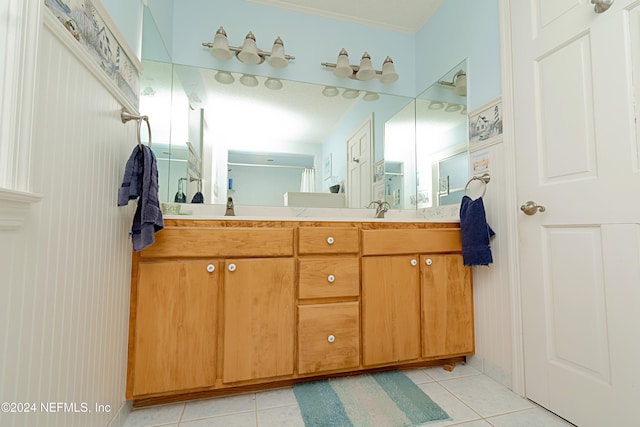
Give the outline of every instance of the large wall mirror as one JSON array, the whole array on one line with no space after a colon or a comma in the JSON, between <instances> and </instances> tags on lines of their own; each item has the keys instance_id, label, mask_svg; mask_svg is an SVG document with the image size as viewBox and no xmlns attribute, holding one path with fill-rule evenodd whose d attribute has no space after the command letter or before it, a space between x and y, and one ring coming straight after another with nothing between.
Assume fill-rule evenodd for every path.
<instances>
[{"instance_id":1,"label":"large wall mirror","mask_svg":"<svg viewBox=\"0 0 640 427\"><path fill-rule=\"evenodd\" d=\"M417 98L329 87L308 83L275 79L170 63L154 30L155 25L145 9L143 41L143 70L141 80L140 111L152 118L153 146L158 162L161 201L189 203L199 201L196 193L202 193L205 203L223 204L230 195L237 205L365 208L371 200L387 201L391 209L415 209L458 203L467 178L466 63L458 64ZM355 155L351 141L366 139L367 150Z\"/></svg>"}]
</instances>

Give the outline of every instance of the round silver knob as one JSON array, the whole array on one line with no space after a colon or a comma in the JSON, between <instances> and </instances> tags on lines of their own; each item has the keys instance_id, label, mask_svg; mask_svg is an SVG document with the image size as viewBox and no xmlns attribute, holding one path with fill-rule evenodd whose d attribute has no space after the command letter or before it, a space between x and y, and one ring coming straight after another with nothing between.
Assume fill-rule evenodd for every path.
<instances>
[{"instance_id":1,"label":"round silver knob","mask_svg":"<svg viewBox=\"0 0 640 427\"><path fill-rule=\"evenodd\" d=\"M215 271L215 266L212 264L208 264L206 268L209 273L211 273Z\"/></svg>"},{"instance_id":2,"label":"round silver knob","mask_svg":"<svg viewBox=\"0 0 640 427\"><path fill-rule=\"evenodd\" d=\"M335 336L333 335L329 335L327 339L327 340L329 343L333 343L335 340Z\"/></svg>"},{"instance_id":3,"label":"round silver knob","mask_svg":"<svg viewBox=\"0 0 640 427\"><path fill-rule=\"evenodd\" d=\"M612 4L613 4L614 0L591 0L591 4L594 4L594 11L597 13L602 13L609 9Z\"/></svg>"},{"instance_id":4,"label":"round silver knob","mask_svg":"<svg viewBox=\"0 0 640 427\"><path fill-rule=\"evenodd\" d=\"M331 237L331 236L327 238L327 243L330 245L332 245L334 242L335 241L333 237Z\"/></svg>"},{"instance_id":5,"label":"round silver knob","mask_svg":"<svg viewBox=\"0 0 640 427\"><path fill-rule=\"evenodd\" d=\"M228 269L230 272L234 272L236 269L236 265L234 264L229 264Z\"/></svg>"},{"instance_id":6,"label":"round silver knob","mask_svg":"<svg viewBox=\"0 0 640 427\"><path fill-rule=\"evenodd\" d=\"M425 262L425 264L429 266L432 265L433 262L432 259L426 259Z\"/></svg>"},{"instance_id":7,"label":"round silver knob","mask_svg":"<svg viewBox=\"0 0 640 427\"><path fill-rule=\"evenodd\" d=\"M411 265L414 266L416 266L418 263L416 259L412 259L411 261Z\"/></svg>"},{"instance_id":8,"label":"round silver knob","mask_svg":"<svg viewBox=\"0 0 640 427\"><path fill-rule=\"evenodd\" d=\"M545 212L546 210L545 206L539 205L533 201L528 201L520 207L521 211L527 215L534 215L538 212Z\"/></svg>"},{"instance_id":9,"label":"round silver knob","mask_svg":"<svg viewBox=\"0 0 640 427\"><path fill-rule=\"evenodd\" d=\"M335 276L333 275L329 275L327 278L327 279L329 283L333 283L335 280Z\"/></svg>"}]
</instances>

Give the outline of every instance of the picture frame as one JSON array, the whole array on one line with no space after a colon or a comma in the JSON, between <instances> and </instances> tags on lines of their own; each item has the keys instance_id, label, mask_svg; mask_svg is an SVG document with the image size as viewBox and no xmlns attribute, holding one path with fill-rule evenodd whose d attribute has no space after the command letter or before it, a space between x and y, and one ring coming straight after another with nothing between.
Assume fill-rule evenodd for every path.
<instances>
[{"instance_id":1,"label":"picture frame","mask_svg":"<svg viewBox=\"0 0 640 427\"><path fill-rule=\"evenodd\" d=\"M374 177L373 181L374 183L379 182L384 180L384 175L385 171L384 164L384 159L382 159L375 163L374 168Z\"/></svg>"},{"instance_id":2,"label":"picture frame","mask_svg":"<svg viewBox=\"0 0 640 427\"><path fill-rule=\"evenodd\" d=\"M332 154L330 153L329 155L324 158L323 167L323 178L324 180L328 180L332 175Z\"/></svg>"},{"instance_id":3,"label":"picture frame","mask_svg":"<svg viewBox=\"0 0 640 427\"><path fill-rule=\"evenodd\" d=\"M501 98L499 97L475 110L469 114L469 119L468 123L469 129L469 145L471 150L475 146L487 146L499 141L502 137L503 131L502 106Z\"/></svg>"}]
</instances>

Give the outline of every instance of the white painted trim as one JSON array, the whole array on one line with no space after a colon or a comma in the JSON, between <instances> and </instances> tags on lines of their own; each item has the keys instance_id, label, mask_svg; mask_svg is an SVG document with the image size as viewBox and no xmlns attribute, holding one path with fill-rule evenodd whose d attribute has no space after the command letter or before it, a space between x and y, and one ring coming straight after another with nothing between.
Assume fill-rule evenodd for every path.
<instances>
[{"instance_id":1,"label":"white painted trim","mask_svg":"<svg viewBox=\"0 0 640 427\"><path fill-rule=\"evenodd\" d=\"M38 43L41 2L28 0L10 0L5 9L9 14L9 21L16 24L7 28L5 44L7 48L4 72L0 77L2 99L0 99L0 170L0 230L16 230L22 226L26 218L30 205L40 200L43 196L30 193L30 168L36 74L37 48Z\"/></svg>"},{"instance_id":2,"label":"white painted trim","mask_svg":"<svg viewBox=\"0 0 640 427\"><path fill-rule=\"evenodd\" d=\"M515 167L516 159L514 133L513 86L513 73L511 49L511 43L510 0L499 0L499 11L501 55L503 132L505 155L506 206L507 228L507 240L508 252L511 256L509 263L509 285L511 297L512 345L512 390L522 396L526 396L526 389L524 369L523 332L518 238L518 226L517 191L516 181L517 175Z\"/></svg>"},{"instance_id":3,"label":"white painted trim","mask_svg":"<svg viewBox=\"0 0 640 427\"><path fill-rule=\"evenodd\" d=\"M5 10L9 13L8 20L14 24L7 28L6 40L3 41L7 46L4 74L0 74L0 93L4 95L0 101L0 188L22 191L29 191L29 170L31 150L32 124L35 90L35 77L40 10L42 2L27 0L10 0Z\"/></svg>"},{"instance_id":4,"label":"white painted trim","mask_svg":"<svg viewBox=\"0 0 640 427\"><path fill-rule=\"evenodd\" d=\"M64 27L60 23L51 11L45 7L43 13L43 25L67 47L70 52L74 54L81 64L83 64L115 98L115 99L131 113L136 115L140 114L137 109L122 92L117 86L115 82L109 78L90 55Z\"/></svg>"},{"instance_id":5,"label":"white painted trim","mask_svg":"<svg viewBox=\"0 0 640 427\"><path fill-rule=\"evenodd\" d=\"M16 230L24 224L31 204L37 202L42 199L42 195L19 191L4 189L0 189L0 230Z\"/></svg>"}]
</instances>

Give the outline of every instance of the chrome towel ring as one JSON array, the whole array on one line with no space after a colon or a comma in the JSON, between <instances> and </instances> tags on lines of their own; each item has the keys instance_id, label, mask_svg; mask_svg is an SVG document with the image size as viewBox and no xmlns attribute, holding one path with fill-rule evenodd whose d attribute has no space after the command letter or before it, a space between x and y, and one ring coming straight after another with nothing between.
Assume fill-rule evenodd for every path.
<instances>
[{"instance_id":1,"label":"chrome towel ring","mask_svg":"<svg viewBox=\"0 0 640 427\"><path fill-rule=\"evenodd\" d=\"M479 176L474 176L470 179L469 180L465 186L464 190L464 194L467 195L467 192L468 188L472 181L477 180L482 182L483 186L483 191L481 197L485 197L487 187L487 183L490 181L490 177L489 173L485 173Z\"/></svg>"},{"instance_id":2,"label":"chrome towel ring","mask_svg":"<svg viewBox=\"0 0 640 427\"><path fill-rule=\"evenodd\" d=\"M148 131L149 139L148 146L151 147L152 142L151 133L151 129L149 119L149 117L145 115L135 115L130 113L124 108L122 108L121 113L121 119L122 123L126 123L129 121L134 120L138 121L137 137L138 147L142 150L141 130L143 121L146 122Z\"/></svg>"}]
</instances>

